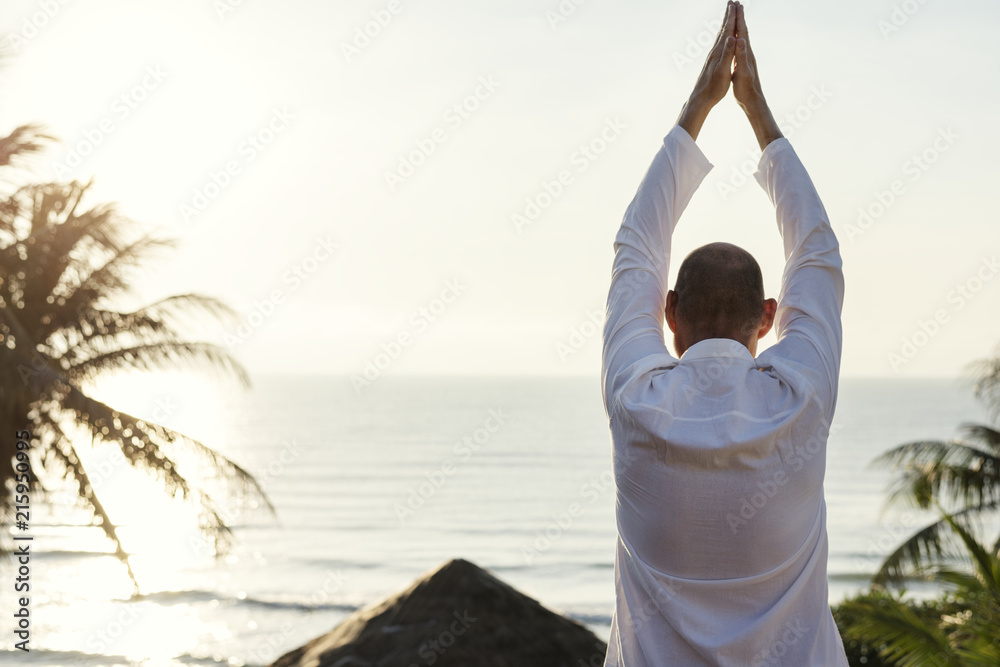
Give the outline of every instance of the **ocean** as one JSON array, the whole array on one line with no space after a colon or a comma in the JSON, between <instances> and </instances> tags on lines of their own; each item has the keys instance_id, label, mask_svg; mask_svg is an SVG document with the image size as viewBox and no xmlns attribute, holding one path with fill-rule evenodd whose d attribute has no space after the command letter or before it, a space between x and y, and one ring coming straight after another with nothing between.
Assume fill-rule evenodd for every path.
<instances>
[{"instance_id":1,"label":"ocean","mask_svg":"<svg viewBox=\"0 0 1000 667\"><path fill-rule=\"evenodd\" d=\"M221 450L257 476L276 509L276 516L224 506L222 513L234 526L235 543L228 557L214 558L196 530L197 516L168 503L108 450L94 450L84 462L135 557L132 561L144 595L129 600L131 585L98 528L85 527L85 514L72 507L72 494L54 491L49 512L33 498L30 653L13 650L11 611L15 603L9 564L4 564L0 609L6 624L0 664L118 666L261 665L329 630L353 610L407 587L417 576L458 556L480 565L553 610L577 619L606 640L613 606L614 503L609 434L597 378L386 376L357 392L345 376L257 376L252 391L229 390L215 401L192 392L144 397L147 410ZM825 489L828 507L830 601L834 602L863 589L883 556L926 519L925 515L903 509L883 514L890 473L868 466L878 454L905 441L955 438L960 423L987 419L966 385L950 380L847 379L842 380L837 414L831 432Z\"/></svg>"}]
</instances>

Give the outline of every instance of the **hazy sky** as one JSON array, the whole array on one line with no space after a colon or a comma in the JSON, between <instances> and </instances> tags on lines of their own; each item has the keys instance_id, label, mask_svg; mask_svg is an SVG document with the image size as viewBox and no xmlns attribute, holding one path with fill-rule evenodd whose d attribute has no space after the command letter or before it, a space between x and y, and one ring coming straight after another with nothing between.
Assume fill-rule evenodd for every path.
<instances>
[{"instance_id":1,"label":"hazy sky","mask_svg":"<svg viewBox=\"0 0 1000 667\"><path fill-rule=\"evenodd\" d=\"M463 2L438 0L351 2L228 0L114 1L110 0L4 0L0 13L8 53L1 71L3 130L38 121L63 141L35 164L39 180L96 179L93 202L116 201L127 216L179 239L180 247L136 284L149 299L190 290L222 297L243 314L246 325L229 332L238 356L252 370L361 372L377 360L389 372L599 373L600 333L616 230L641 178L692 86L726 3L631 0ZM813 3L750 0L746 13L767 99L821 193L842 245L846 278L844 375L955 375L970 361L988 355L1000 339L1000 232L994 200L999 178L995 33L1000 5L989 0ZM674 273L684 253L713 240L727 240L748 248L761 262L768 292L776 297L783 263L773 210L751 175L759 155L750 127L730 96L713 112L698 142L714 165L675 234Z\"/></svg>"}]
</instances>

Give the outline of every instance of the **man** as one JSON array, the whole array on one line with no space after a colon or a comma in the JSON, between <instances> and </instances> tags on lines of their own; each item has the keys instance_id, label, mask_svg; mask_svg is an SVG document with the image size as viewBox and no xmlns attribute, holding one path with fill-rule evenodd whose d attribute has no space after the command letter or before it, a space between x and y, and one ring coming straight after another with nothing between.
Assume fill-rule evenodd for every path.
<instances>
[{"instance_id":1,"label":"man","mask_svg":"<svg viewBox=\"0 0 1000 667\"><path fill-rule=\"evenodd\" d=\"M782 137L763 95L740 3L730 1L717 41L677 122L665 138L628 209L615 240L615 257L604 332L603 393L613 439L618 538L615 565L616 607L605 665L624 667L714 665L847 666L845 652L828 604L826 512L823 491L827 439L836 401L842 341L841 313L844 289L839 246L815 188L787 139ZM778 300L764 299L760 269L752 256L735 246L718 242L693 251L682 264L674 290L667 289L671 234L687 203L712 166L694 143L710 110L727 95L730 85L763 150L756 178L775 206L787 263ZM757 343L775 325L777 343L757 356ZM666 350L663 333L665 315L679 360Z\"/></svg>"}]
</instances>

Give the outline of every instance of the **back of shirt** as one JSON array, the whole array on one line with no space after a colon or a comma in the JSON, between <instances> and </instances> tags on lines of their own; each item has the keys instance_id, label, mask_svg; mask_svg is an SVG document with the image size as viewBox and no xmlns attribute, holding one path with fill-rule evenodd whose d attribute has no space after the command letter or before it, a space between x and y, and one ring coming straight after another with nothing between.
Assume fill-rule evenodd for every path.
<instances>
[{"instance_id":1,"label":"back of shirt","mask_svg":"<svg viewBox=\"0 0 1000 667\"><path fill-rule=\"evenodd\" d=\"M773 141L764 151L757 177L774 204L787 258L775 323L778 342L755 359L744 345L731 339L704 339L675 359L666 349L662 334L671 233L691 196L711 167L689 135L676 126L664 141L625 216L615 244L616 254L605 329L603 390L612 433L619 537L616 558L617 603L606 665L755 665L846 665L846 657L828 606L826 577L827 543L823 486L827 439L835 405L840 362L843 283L838 245L816 191L787 139Z\"/></svg>"}]
</instances>

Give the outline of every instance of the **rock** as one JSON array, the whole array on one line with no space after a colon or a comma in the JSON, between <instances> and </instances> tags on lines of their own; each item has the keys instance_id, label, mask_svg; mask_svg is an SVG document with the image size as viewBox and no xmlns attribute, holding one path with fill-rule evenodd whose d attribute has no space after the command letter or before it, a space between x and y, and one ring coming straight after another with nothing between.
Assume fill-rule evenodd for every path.
<instances>
[{"instance_id":1,"label":"rock","mask_svg":"<svg viewBox=\"0 0 1000 667\"><path fill-rule=\"evenodd\" d=\"M457 558L423 576L402 592L355 612L330 632L279 658L271 667L421 667L426 664L442 667L601 667L607 646L585 627L551 611L474 564Z\"/></svg>"}]
</instances>

